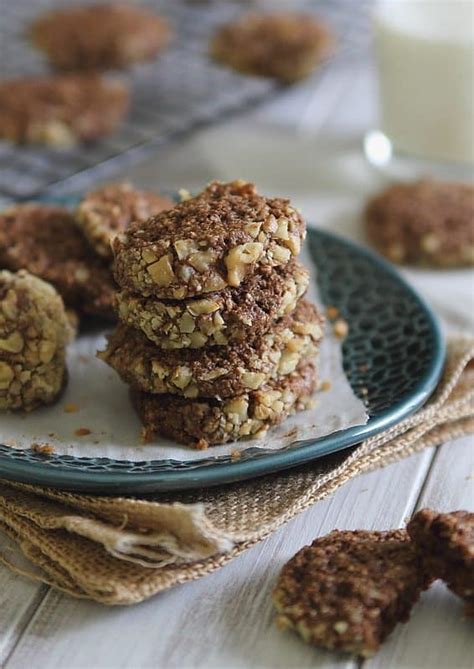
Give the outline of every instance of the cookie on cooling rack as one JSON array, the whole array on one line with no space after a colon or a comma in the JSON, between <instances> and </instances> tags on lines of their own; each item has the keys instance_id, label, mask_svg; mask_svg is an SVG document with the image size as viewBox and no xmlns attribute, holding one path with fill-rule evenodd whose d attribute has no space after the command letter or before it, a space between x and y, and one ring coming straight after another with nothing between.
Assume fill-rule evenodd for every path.
<instances>
[{"instance_id":1,"label":"cookie on cooling rack","mask_svg":"<svg viewBox=\"0 0 474 669\"><path fill-rule=\"evenodd\" d=\"M0 82L0 139L4 139L17 143L37 143L60 147L67 147L82 142L93 141L110 134L116 129L127 113L129 105L129 91L123 82L92 75L71 75L47 77L34 77L13 79Z\"/></svg>"},{"instance_id":2,"label":"cookie on cooling rack","mask_svg":"<svg viewBox=\"0 0 474 669\"><path fill-rule=\"evenodd\" d=\"M377 250L393 262L443 267L452 267L474 264L474 186L462 183L425 180L412 183L403 183L392 185L368 202L365 214L367 237Z\"/></svg>"},{"instance_id":3,"label":"cookie on cooling rack","mask_svg":"<svg viewBox=\"0 0 474 669\"><path fill-rule=\"evenodd\" d=\"M244 16L234 22L221 26L212 38L210 49L212 57L220 63L227 65L240 72L274 78L290 84L309 75L319 63L328 57L334 49L335 41L330 30L324 23L310 16L295 14L259 14L253 13Z\"/></svg>"},{"instance_id":4,"label":"cookie on cooling rack","mask_svg":"<svg viewBox=\"0 0 474 669\"><path fill-rule=\"evenodd\" d=\"M142 332L121 324L109 338L106 350L98 356L115 369L123 380L138 390L154 393L171 393L183 395L188 398L205 397L227 398L260 387L272 379L293 372L301 361L309 359L317 353L319 343L323 335L323 318L312 304L301 299L294 312L277 322L271 330L261 337L250 341L237 342L224 346L195 349L163 350L156 347Z\"/></svg>"},{"instance_id":5,"label":"cookie on cooling rack","mask_svg":"<svg viewBox=\"0 0 474 669\"><path fill-rule=\"evenodd\" d=\"M73 334L61 297L51 285L24 271L14 273L4 270L0 272L0 409L21 410L31 411L39 406L50 404L56 400L63 388L66 380L65 347Z\"/></svg>"},{"instance_id":6,"label":"cookie on cooling rack","mask_svg":"<svg viewBox=\"0 0 474 669\"><path fill-rule=\"evenodd\" d=\"M239 286L246 277L260 270L262 266L285 266L300 250L301 242L305 235L305 225L301 216L288 200L281 198L267 198L260 195L253 184L240 181L224 184L213 182L200 194L149 220L144 224L133 225L122 235L115 238L113 245L115 258L114 269L115 277L121 288L145 296L153 296L169 299L181 299L221 290L227 286Z\"/></svg>"},{"instance_id":7,"label":"cookie on cooling rack","mask_svg":"<svg viewBox=\"0 0 474 669\"><path fill-rule=\"evenodd\" d=\"M84 70L101 70L126 67L135 63L151 60L167 46L172 36L172 32L166 20L146 8L123 3L111 3L86 6L73 6L68 8L53 10L39 16L32 24L30 30L30 37L34 45L42 51L54 67L61 70L79 71Z\"/></svg>"},{"instance_id":8,"label":"cookie on cooling rack","mask_svg":"<svg viewBox=\"0 0 474 669\"><path fill-rule=\"evenodd\" d=\"M466 614L474 617L474 514L466 511L458 511L447 513L438 513L429 509L422 509L414 515L407 527L408 533L421 552L428 570L434 578L442 578L451 590L466 601Z\"/></svg>"},{"instance_id":9,"label":"cookie on cooling rack","mask_svg":"<svg viewBox=\"0 0 474 669\"><path fill-rule=\"evenodd\" d=\"M76 219L90 243L100 255L110 259L113 257L111 244L116 235L125 231L133 222L142 222L155 215L174 206L173 200L147 191L136 190L129 182L108 184L94 191L87 193L79 204L76 213Z\"/></svg>"},{"instance_id":10,"label":"cookie on cooling rack","mask_svg":"<svg viewBox=\"0 0 474 669\"><path fill-rule=\"evenodd\" d=\"M294 310L299 299L306 291L309 281L309 273L297 260L292 260L286 266L273 268L265 266L249 277L238 287L226 287L221 292L209 293L202 297L183 300L160 300L150 297L143 297L128 291L119 291L116 297L118 319L127 325L141 330L150 340L162 349L200 348L204 346L223 345L233 342L241 342L259 337L267 333L276 321Z\"/></svg>"},{"instance_id":11,"label":"cookie on cooling rack","mask_svg":"<svg viewBox=\"0 0 474 669\"><path fill-rule=\"evenodd\" d=\"M283 568L273 594L273 600L278 613L277 624L283 629L293 629L307 642L330 649L347 652L364 657L373 655L398 622L406 622L422 590L429 586L431 579L424 570L422 560L404 529L386 532L352 531L334 531L300 550Z\"/></svg>"},{"instance_id":12,"label":"cookie on cooling rack","mask_svg":"<svg viewBox=\"0 0 474 669\"><path fill-rule=\"evenodd\" d=\"M212 445L224 443L247 437L261 437L269 427L279 424L290 414L307 408L316 387L316 369L313 363L305 363L288 375L270 381L263 387L226 400L200 398L188 399L174 395L155 395L132 390L132 401L143 424L143 439L148 442L158 435L166 437L188 446L202 449Z\"/></svg>"},{"instance_id":13,"label":"cookie on cooling rack","mask_svg":"<svg viewBox=\"0 0 474 669\"><path fill-rule=\"evenodd\" d=\"M109 266L90 247L70 211L62 207L39 204L13 205L0 213L0 266L13 271L24 269L54 285L62 297L66 305L80 314L90 314L114 319L113 303L115 287Z\"/></svg>"}]
</instances>

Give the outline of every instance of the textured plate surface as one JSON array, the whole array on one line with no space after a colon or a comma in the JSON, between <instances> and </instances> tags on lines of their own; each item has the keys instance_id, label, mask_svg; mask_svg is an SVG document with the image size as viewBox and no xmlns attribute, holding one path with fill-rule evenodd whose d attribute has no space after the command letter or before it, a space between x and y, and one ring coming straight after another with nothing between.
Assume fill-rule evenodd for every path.
<instances>
[{"instance_id":1,"label":"textured plate surface","mask_svg":"<svg viewBox=\"0 0 474 669\"><path fill-rule=\"evenodd\" d=\"M229 456L212 457L212 448L208 457L198 461L182 462L170 460L155 460L135 462L98 458L78 458L56 455L48 456L0 445L0 477L84 492L111 494L137 494L209 486L253 477L301 464L353 445L381 431L410 414L425 402L435 387L442 371L445 349L437 321L425 303L390 265L374 254L334 235L313 229L308 231L307 245L318 270L318 283L324 304L336 306L349 324L349 334L343 345L344 367L356 394L366 401L370 418L366 425L346 429L316 440L295 443L277 451L253 448L247 449L238 461L232 462Z\"/></svg>"}]
</instances>

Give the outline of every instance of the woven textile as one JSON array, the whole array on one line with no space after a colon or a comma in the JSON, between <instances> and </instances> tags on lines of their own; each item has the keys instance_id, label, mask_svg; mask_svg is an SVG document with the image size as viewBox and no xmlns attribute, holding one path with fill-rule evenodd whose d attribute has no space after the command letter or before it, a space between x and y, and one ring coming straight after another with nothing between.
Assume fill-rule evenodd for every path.
<instances>
[{"instance_id":1,"label":"woven textile","mask_svg":"<svg viewBox=\"0 0 474 669\"><path fill-rule=\"evenodd\" d=\"M304 509L326 497L355 476L386 465L423 449L474 431L474 366L474 341L464 338L450 340L444 375L437 389L426 405L414 415L356 447L296 469L222 487L156 496L146 499L99 497L80 495L0 480L0 530L8 535L37 569L30 572L21 571L3 555L0 560L18 572L43 581L76 597L85 597L110 605L134 604L174 585L199 578L224 565L250 546L263 539Z\"/></svg>"}]
</instances>

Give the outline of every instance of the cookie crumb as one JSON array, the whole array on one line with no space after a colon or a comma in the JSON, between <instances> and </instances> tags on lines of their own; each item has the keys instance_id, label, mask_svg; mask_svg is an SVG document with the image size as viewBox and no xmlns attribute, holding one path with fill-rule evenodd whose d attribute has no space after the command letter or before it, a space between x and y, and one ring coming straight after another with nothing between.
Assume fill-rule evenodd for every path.
<instances>
[{"instance_id":1,"label":"cookie crumb","mask_svg":"<svg viewBox=\"0 0 474 669\"><path fill-rule=\"evenodd\" d=\"M74 434L79 437L86 436L90 434L91 434L91 430L87 428L83 427L76 430L75 430Z\"/></svg>"},{"instance_id":2,"label":"cookie crumb","mask_svg":"<svg viewBox=\"0 0 474 669\"><path fill-rule=\"evenodd\" d=\"M240 451L236 449L232 449L231 454L231 461L234 462L238 461L241 457L241 453Z\"/></svg>"},{"instance_id":3,"label":"cookie crumb","mask_svg":"<svg viewBox=\"0 0 474 669\"><path fill-rule=\"evenodd\" d=\"M53 445L49 444L46 444L32 443L30 447L31 450L36 453L44 455L50 455L54 454L55 450Z\"/></svg>"},{"instance_id":4,"label":"cookie crumb","mask_svg":"<svg viewBox=\"0 0 474 669\"><path fill-rule=\"evenodd\" d=\"M327 316L329 320L334 320L339 317L339 313L340 313L338 308L332 305L328 305L326 311Z\"/></svg>"},{"instance_id":5,"label":"cookie crumb","mask_svg":"<svg viewBox=\"0 0 474 669\"><path fill-rule=\"evenodd\" d=\"M151 442L153 436L150 432L146 427L143 427L140 432L140 440L141 444L145 445Z\"/></svg>"},{"instance_id":6,"label":"cookie crumb","mask_svg":"<svg viewBox=\"0 0 474 669\"><path fill-rule=\"evenodd\" d=\"M348 336L349 330L348 322L341 318L339 318L334 322L333 327L333 334L338 338L342 339Z\"/></svg>"},{"instance_id":7,"label":"cookie crumb","mask_svg":"<svg viewBox=\"0 0 474 669\"><path fill-rule=\"evenodd\" d=\"M184 188L180 188L178 192L180 199L181 203L182 202L186 201L192 198L191 194L188 190Z\"/></svg>"},{"instance_id":8,"label":"cookie crumb","mask_svg":"<svg viewBox=\"0 0 474 669\"><path fill-rule=\"evenodd\" d=\"M331 381L329 380L323 380L321 382L319 390L323 392L329 391L331 389L332 385Z\"/></svg>"},{"instance_id":9,"label":"cookie crumb","mask_svg":"<svg viewBox=\"0 0 474 669\"><path fill-rule=\"evenodd\" d=\"M73 403L69 403L64 406L64 412L67 413L75 413L79 411L79 408L77 404Z\"/></svg>"},{"instance_id":10,"label":"cookie crumb","mask_svg":"<svg viewBox=\"0 0 474 669\"><path fill-rule=\"evenodd\" d=\"M204 450L208 449L209 445L209 443L206 439L202 438L196 443L196 444L195 448L198 450Z\"/></svg>"}]
</instances>

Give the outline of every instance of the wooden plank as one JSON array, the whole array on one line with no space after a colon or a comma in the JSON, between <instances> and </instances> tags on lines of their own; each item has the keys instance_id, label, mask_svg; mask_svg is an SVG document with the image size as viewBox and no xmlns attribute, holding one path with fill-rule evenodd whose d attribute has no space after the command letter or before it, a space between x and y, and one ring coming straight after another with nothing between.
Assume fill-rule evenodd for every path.
<instances>
[{"instance_id":1,"label":"wooden plank","mask_svg":"<svg viewBox=\"0 0 474 669\"><path fill-rule=\"evenodd\" d=\"M31 665L38 669L118 668L123 667L204 668L270 667L279 669L314 667L355 669L355 664L349 659L308 647L293 634L278 632L273 623L274 615L270 598L275 579L281 567L296 551L314 538L335 528L386 528L400 525L414 507L430 464L432 452L426 451L409 459L359 478L347 484L331 498L315 505L263 543L249 551L222 570L199 581L178 587L136 607L111 609L89 602L77 601L51 591L42 603L4 668L21 669Z\"/></svg>"},{"instance_id":2,"label":"wooden plank","mask_svg":"<svg viewBox=\"0 0 474 669\"><path fill-rule=\"evenodd\" d=\"M451 593L440 581L424 594L414 610L410 622L396 629L385 645L374 659L364 664L364 669L399 669L415 667L426 667L430 669L472 669L474 653L472 622L462 617L462 602ZM416 508L430 507L440 511L449 511L463 508L474 511L474 440L472 436L460 439L445 445L439 449Z\"/></svg>"},{"instance_id":3,"label":"wooden plank","mask_svg":"<svg viewBox=\"0 0 474 669\"><path fill-rule=\"evenodd\" d=\"M13 648L40 603L45 596L48 588L36 582L25 579L13 573L5 566L0 564L0 668ZM13 545L5 536L0 534L0 554L20 568L28 567L18 555Z\"/></svg>"}]
</instances>

